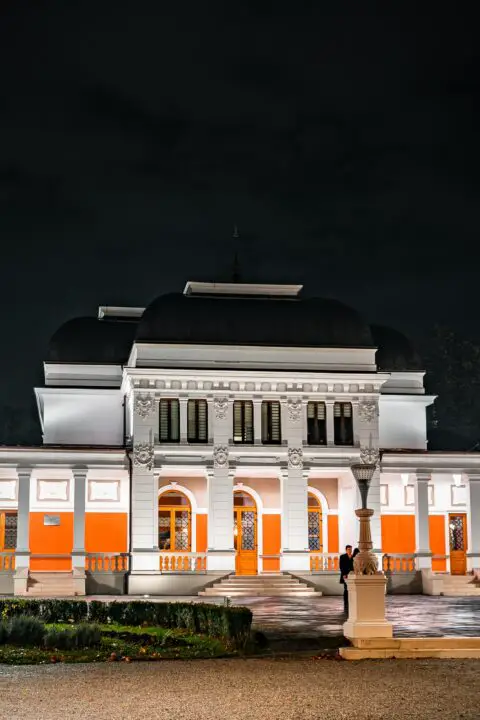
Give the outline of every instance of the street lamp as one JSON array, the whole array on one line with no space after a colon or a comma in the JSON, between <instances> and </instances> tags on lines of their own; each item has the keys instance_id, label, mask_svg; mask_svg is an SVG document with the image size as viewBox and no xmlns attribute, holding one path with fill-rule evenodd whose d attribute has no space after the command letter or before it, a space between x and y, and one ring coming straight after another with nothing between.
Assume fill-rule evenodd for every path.
<instances>
[{"instance_id":1,"label":"street lamp","mask_svg":"<svg viewBox=\"0 0 480 720\"><path fill-rule=\"evenodd\" d=\"M362 507L354 511L360 522L360 533L358 545L359 551L354 560L354 571L355 575L374 575L378 573L378 562L376 556L371 552L373 547L371 536L370 518L374 515L374 511L367 508L367 501L370 484L376 468L376 463L360 463L351 465L351 470L359 489L362 503Z\"/></svg>"}]
</instances>

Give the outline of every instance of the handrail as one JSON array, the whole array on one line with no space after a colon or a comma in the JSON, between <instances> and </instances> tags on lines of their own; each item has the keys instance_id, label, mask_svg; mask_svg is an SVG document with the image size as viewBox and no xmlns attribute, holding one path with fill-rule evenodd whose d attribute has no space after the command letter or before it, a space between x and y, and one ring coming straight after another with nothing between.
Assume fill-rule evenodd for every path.
<instances>
[{"instance_id":1,"label":"handrail","mask_svg":"<svg viewBox=\"0 0 480 720\"><path fill-rule=\"evenodd\" d=\"M159 568L161 573L197 573L206 572L207 568L207 553L203 552L171 551L163 551L159 553Z\"/></svg>"}]
</instances>

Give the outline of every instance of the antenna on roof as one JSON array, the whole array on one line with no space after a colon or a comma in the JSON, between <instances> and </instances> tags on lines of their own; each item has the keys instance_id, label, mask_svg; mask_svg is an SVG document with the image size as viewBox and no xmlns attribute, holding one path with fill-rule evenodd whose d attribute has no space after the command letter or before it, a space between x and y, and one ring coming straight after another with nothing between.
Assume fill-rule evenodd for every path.
<instances>
[{"instance_id":1,"label":"antenna on roof","mask_svg":"<svg viewBox=\"0 0 480 720\"><path fill-rule=\"evenodd\" d=\"M240 265L238 257L238 248L239 247L235 247L233 267L232 270L232 281L235 283L240 283L241 280ZM238 245L239 234L237 225L234 226L233 238L236 246Z\"/></svg>"}]
</instances>

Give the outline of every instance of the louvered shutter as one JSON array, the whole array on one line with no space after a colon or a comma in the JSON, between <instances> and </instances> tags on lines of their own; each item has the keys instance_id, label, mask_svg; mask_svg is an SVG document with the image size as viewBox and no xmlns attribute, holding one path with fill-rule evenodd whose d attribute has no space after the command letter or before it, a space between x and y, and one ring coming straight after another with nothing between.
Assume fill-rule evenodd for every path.
<instances>
[{"instance_id":1,"label":"louvered shutter","mask_svg":"<svg viewBox=\"0 0 480 720\"><path fill-rule=\"evenodd\" d=\"M198 405L198 425L197 430L198 440L201 442L208 442L208 408L207 401L202 399L197 401Z\"/></svg>"},{"instance_id":2,"label":"louvered shutter","mask_svg":"<svg viewBox=\"0 0 480 720\"><path fill-rule=\"evenodd\" d=\"M244 426L243 435L244 439L243 442L248 443L253 443L254 438L253 417L253 401L244 401Z\"/></svg>"},{"instance_id":3,"label":"louvered shutter","mask_svg":"<svg viewBox=\"0 0 480 720\"><path fill-rule=\"evenodd\" d=\"M192 400L188 400L187 407L187 432L188 442L195 442L198 440L197 435L197 409L196 405L198 401Z\"/></svg>"},{"instance_id":4,"label":"louvered shutter","mask_svg":"<svg viewBox=\"0 0 480 720\"><path fill-rule=\"evenodd\" d=\"M180 429L179 424L179 402L176 398L170 401L170 440L173 442L178 442L179 440Z\"/></svg>"},{"instance_id":5,"label":"louvered shutter","mask_svg":"<svg viewBox=\"0 0 480 720\"><path fill-rule=\"evenodd\" d=\"M239 443L243 443L243 403L240 401L234 401L233 412L233 420L234 424L233 435L234 442Z\"/></svg>"},{"instance_id":6,"label":"louvered shutter","mask_svg":"<svg viewBox=\"0 0 480 720\"><path fill-rule=\"evenodd\" d=\"M159 421L159 438L161 442L166 442L169 438L169 400L160 400Z\"/></svg>"},{"instance_id":7,"label":"louvered shutter","mask_svg":"<svg viewBox=\"0 0 480 720\"><path fill-rule=\"evenodd\" d=\"M281 443L281 432L280 409L280 405L279 401L269 402L271 436L269 440L273 443Z\"/></svg>"}]
</instances>

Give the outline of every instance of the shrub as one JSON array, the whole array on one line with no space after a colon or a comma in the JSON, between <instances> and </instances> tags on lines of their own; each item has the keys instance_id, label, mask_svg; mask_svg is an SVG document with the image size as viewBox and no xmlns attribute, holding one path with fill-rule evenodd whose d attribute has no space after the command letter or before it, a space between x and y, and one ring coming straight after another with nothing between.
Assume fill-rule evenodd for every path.
<instances>
[{"instance_id":1,"label":"shrub","mask_svg":"<svg viewBox=\"0 0 480 720\"><path fill-rule=\"evenodd\" d=\"M23 616L13 617L8 623L6 628L7 634L7 642L12 644L24 646L42 646L45 634L45 627L43 622L36 618L28 615Z\"/></svg>"},{"instance_id":2,"label":"shrub","mask_svg":"<svg viewBox=\"0 0 480 720\"><path fill-rule=\"evenodd\" d=\"M82 623L75 628L72 633L72 638L73 646L79 648L93 647L101 644L101 630L96 624Z\"/></svg>"},{"instance_id":3,"label":"shrub","mask_svg":"<svg viewBox=\"0 0 480 720\"><path fill-rule=\"evenodd\" d=\"M158 603L138 600L113 602L68 600L54 600L5 599L0 601L0 615L4 620L18 616L35 615L38 619L48 623L80 621L103 624L113 623L136 626L149 625L173 629L178 628L219 638L236 647L243 647L249 636L252 619L252 612L246 608L214 605L199 603Z\"/></svg>"},{"instance_id":4,"label":"shrub","mask_svg":"<svg viewBox=\"0 0 480 720\"><path fill-rule=\"evenodd\" d=\"M65 650L70 650L73 646L73 630L61 630L53 628L46 633L44 640L45 647L48 649Z\"/></svg>"}]
</instances>

